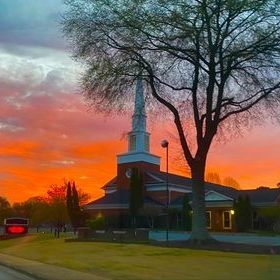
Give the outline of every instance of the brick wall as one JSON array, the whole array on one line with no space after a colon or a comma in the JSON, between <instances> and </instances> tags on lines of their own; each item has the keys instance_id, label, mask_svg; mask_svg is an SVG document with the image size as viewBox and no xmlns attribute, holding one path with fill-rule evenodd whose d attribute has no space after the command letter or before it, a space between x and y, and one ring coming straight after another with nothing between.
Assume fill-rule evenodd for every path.
<instances>
[{"instance_id":1,"label":"brick wall","mask_svg":"<svg viewBox=\"0 0 280 280\"><path fill-rule=\"evenodd\" d=\"M121 188L129 189L130 183L130 179L126 177L126 172L129 168L131 169L136 167L143 171L145 170L159 172L160 170L160 166L158 165L145 162L136 162L134 163L130 163L118 164L117 169L117 186Z\"/></svg>"}]
</instances>

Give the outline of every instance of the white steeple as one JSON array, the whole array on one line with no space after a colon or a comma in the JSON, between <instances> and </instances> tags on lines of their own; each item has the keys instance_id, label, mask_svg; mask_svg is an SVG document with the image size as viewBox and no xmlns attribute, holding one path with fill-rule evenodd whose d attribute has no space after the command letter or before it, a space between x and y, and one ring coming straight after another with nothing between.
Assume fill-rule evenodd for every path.
<instances>
[{"instance_id":1,"label":"white steeple","mask_svg":"<svg viewBox=\"0 0 280 280\"><path fill-rule=\"evenodd\" d=\"M138 161L146 162L158 165L160 164L159 157L150 154L150 134L146 130L146 120L147 118L145 110L144 89L143 83L142 79L138 78L136 82L135 96L134 111L132 118L132 130L128 134L128 151L126 154L118 155L118 164L126 163L131 162L140 162Z\"/></svg>"},{"instance_id":2,"label":"white steeple","mask_svg":"<svg viewBox=\"0 0 280 280\"><path fill-rule=\"evenodd\" d=\"M145 108L144 93L143 84L142 80L138 78L137 80L136 87L135 102L134 109L134 113L132 119L132 130L129 134L128 148L129 152L149 152L149 133L146 132L146 118Z\"/></svg>"},{"instance_id":3,"label":"white steeple","mask_svg":"<svg viewBox=\"0 0 280 280\"><path fill-rule=\"evenodd\" d=\"M136 132L137 131L147 132L146 131L146 118L145 107L144 94L143 83L141 79L137 79L136 88L136 94L135 99L134 112L132 122L132 131Z\"/></svg>"}]
</instances>

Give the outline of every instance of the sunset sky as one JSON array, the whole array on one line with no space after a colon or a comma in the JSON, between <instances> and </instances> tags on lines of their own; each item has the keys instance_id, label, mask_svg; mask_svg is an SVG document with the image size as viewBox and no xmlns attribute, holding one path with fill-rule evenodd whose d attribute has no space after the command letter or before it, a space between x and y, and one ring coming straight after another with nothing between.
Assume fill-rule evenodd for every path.
<instances>
[{"instance_id":1,"label":"sunset sky","mask_svg":"<svg viewBox=\"0 0 280 280\"><path fill-rule=\"evenodd\" d=\"M6 196L10 202L22 201L32 196L43 195L51 184L62 184L64 180L75 180L78 186L90 193L93 199L103 194L99 188L116 174L116 154L125 152L127 148L125 133L131 129L131 111L123 115L104 116L89 109L79 92L78 79L82 69L80 65L73 61L65 39L62 35L59 20L64 8L61 0L0 0L0 196ZM243 136L226 143L218 143L213 146L209 157L208 170L219 173L221 177L232 176L238 181L243 189L257 187L261 185L274 186L280 181L280 125L267 123L263 127L259 126L243 134ZM163 152L160 146L160 140L174 134L174 128L163 120L159 124L154 122L148 118L151 135L153 153L163 156ZM174 138L170 141L171 155L177 154L179 149ZM171 172L180 172L174 158L171 158Z\"/></svg>"}]
</instances>

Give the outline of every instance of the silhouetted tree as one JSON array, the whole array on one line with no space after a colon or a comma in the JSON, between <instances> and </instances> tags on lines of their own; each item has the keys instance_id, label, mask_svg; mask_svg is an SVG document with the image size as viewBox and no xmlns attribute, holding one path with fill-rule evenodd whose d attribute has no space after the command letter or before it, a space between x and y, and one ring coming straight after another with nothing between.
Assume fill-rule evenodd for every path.
<instances>
[{"instance_id":1,"label":"silhouetted tree","mask_svg":"<svg viewBox=\"0 0 280 280\"><path fill-rule=\"evenodd\" d=\"M66 201L68 214L72 225L74 230L74 232L76 232L76 228L81 225L81 218L82 218L79 199L79 195L75 185L75 182L68 182L67 184Z\"/></svg>"},{"instance_id":2,"label":"silhouetted tree","mask_svg":"<svg viewBox=\"0 0 280 280\"><path fill-rule=\"evenodd\" d=\"M73 193L72 188L70 180L67 184L66 197L66 202L68 215L70 219L72 226L74 229L75 232L75 217L74 208Z\"/></svg>"},{"instance_id":3,"label":"silhouetted tree","mask_svg":"<svg viewBox=\"0 0 280 280\"><path fill-rule=\"evenodd\" d=\"M0 225L2 225L4 221L4 219L10 217L13 213L13 211L9 202L5 197L0 196Z\"/></svg>"},{"instance_id":4,"label":"silhouetted tree","mask_svg":"<svg viewBox=\"0 0 280 280\"><path fill-rule=\"evenodd\" d=\"M239 189L240 186L238 182L232 177L228 176L229 177L225 177L223 180L223 184L226 186L229 186L236 189Z\"/></svg>"},{"instance_id":5,"label":"silhouetted tree","mask_svg":"<svg viewBox=\"0 0 280 280\"><path fill-rule=\"evenodd\" d=\"M191 214L192 208L191 208L189 199L188 194L185 194L183 199L182 210L182 221L183 229L186 230L191 230Z\"/></svg>"},{"instance_id":6,"label":"silhouetted tree","mask_svg":"<svg viewBox=\"0 0 280 280\"><path fill-rule=\"evenodd\" d=\"M73 182L72 186L73 204L73 219L75 227L78 227L80 225L81 217L81 211L80 206L79 197L75 184L75 182Z\"/></svg>"},{"instance_id":7,"label":"silhouetted tree","mask_svg":"<svg viewBox=\"0 0 280 280\"><path fill-rule=\"evenodd\" d=\"M199 243L210 238L206 227L205 204L205 170L208 154L214 138L223 125L228 131L240 131L251 118L266 119L278 110L280 102L280 61L280 6L278 0L236 0L232 1L216 0L142 0L100 0L96 1L84 0L65 0L68 8L63 21L64 31L72 44L74 57L85 63L86 70L83 75L82 86L86 95L99 110L105 110L114 107L122 108L127 105L133 82L140 77L146 82L147 92L170 112L176 126L186 162L190 166L193 185L193 196L192 201L193 213L192 240Z\"/></svg>"},{"instance_id":8,"label":"silhouetted tree","mask_svg":"<svg viewBox=\"0 0 280 280\"><path fill-rule=\"evenodd\" d=\"M28 215L25 217L29 218L29 222L31 226L37 227L37 232L42 224L50 222L51 218L50 213L50 206L44 197L40 196L36 196L30 198L24 202L22 204L23 208L27 209Z\"/></svg>"},{"instance_id":9,"label":"silhouetted tree","mask_svg":"<svg viewBox=\"0 0 280 280\"><path fill-rule=\"evenodd\" d=\"M60 232L65 224L69 222L69 218L67 210L66 201L66 186L64 185L60 186L56 185L51 185L47 191L47 196L46 198L49 204L50 210L49 208L50 214L50 219L52 224L55 228L55 232L57 237L61 236L60 235Z\"/></svg>"},{"instance_id":10,"label":"silhouetted tree","mask_svg":"<svg viewBox=\"0 0 280 280\"><path fill-rule=\"evenodd\" d=\"M247 194L245 197L240 195L237 200L238 201L234 202L235 217L236 227L238 231L246 231L252 229L252 207L251 205L249 196Z\"/></svg>"},{"instance_id":11,"label":"silhouetted tree","mask_svg":"<svg viewBox=\"0 0 280 280\"><path fill-rule=\"evenodd\" d=\"M132 217L132 224L134 228L136 225L136 217L139 213L140 209L144 208L143 207L144 201L143 184L143 180L142 175L139 169L135 168L132 168L131 176L130 181L129 201L129 205L130 213Z\"/></svg>"},{"instance_id":12,"label":"silhouetted tree","mask_svg":"<svg viewBox=\"0 0 280 280\"><path fill-rule=\"evenodd\" d=\"M73 200L72 191L71 184L70 180L67 184L66 197L66 202L68 214L71 220L71 223L72 221L72 219L71 219L73 210Z\"/></svg>"},{"instance_id":13,"label":"silhouetted tree","mask_svg":"<svg viewBox=\"0 0 280 280\"><path fill-rule=\"evenodd\" d=\"M221 179L219 173L213 172L208 172L206 175L206 181L209 182L216 184L221 184Z\"/></svg>"},{"instance_id":14,"label":"silhouetted tree","mask_svg":"<svg viewBox=\"0 0 280 280\"><path fill-rule=\"evenodd\" d=\"M90 194L85 192L80 188L76 191L78 191L79 203L80 206L84 205L89 202L89 201L91 197L91 195Z\"/></svg>"},{"instance_id":15,"label":"silhouetted tree","mask_svg":"<svg viewBox=\"0 0 280 280\"><path fill-rule=\"evenodd\" d=\"M155 219L162 213L162 209L159 207L155 205L146 205L141 209L140 209L139 213L144 216L147 217L149 226L150 227L153 229L154 227Z\"/></svg>"}]
</instances>

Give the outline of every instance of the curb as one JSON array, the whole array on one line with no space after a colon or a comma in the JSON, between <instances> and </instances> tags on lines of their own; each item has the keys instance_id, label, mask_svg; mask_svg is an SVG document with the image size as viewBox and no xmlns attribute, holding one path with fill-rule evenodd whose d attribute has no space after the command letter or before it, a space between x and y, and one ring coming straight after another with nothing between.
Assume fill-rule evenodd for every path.
<instances>
[{"instance_id":1,"label":"curb","mask_svg":"<svg viewBox=\"0 0 280 280\"><path fill-rule=\"evenodd\" d=\"M27 276L32 277L36 280L96 280L110 280L106 278L92 274L71 269L55 265L42 263L40 262L26 259L5 254L0 253L0 264L5 267L10 268L19 272Z\"/></svg>"},{"instance_id":2,"label":"curb","mask_svg":"<svg viewBox=\"0 0 280 280\"><path fill-rule=\"evenodd\" d=\"M11 269L24 275L28 277L30 277L34 279L35 280L49 280L49 279L38 277L38 276L26 271L26 270L21 269L14 265L5 263L6 262L2 262L2 260L0 260L0 264L3 268L4 267Z\"/></svg>"}]
</instances>

